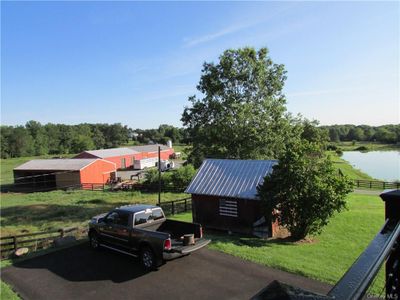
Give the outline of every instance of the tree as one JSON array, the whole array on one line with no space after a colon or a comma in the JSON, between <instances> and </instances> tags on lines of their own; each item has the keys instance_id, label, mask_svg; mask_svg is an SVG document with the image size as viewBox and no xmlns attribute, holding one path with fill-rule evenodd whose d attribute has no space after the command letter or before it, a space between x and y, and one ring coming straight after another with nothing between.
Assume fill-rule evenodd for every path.
<instances>
[{"instance_id":1,"label":"tree","mask_svg":"<svg viewBox=\"0 0 400 300\"><path fill-rule=\"evenodd\" d=\"M348 135L348 139L351 140L361 141L364 140L364 131L359 127L354 127L350 129Z\"/></svg>"},{"instance_id":2,"label":"tree","mask_svg":"<svg viewBox=\"0 0 400 300\"><path fill-rule=\"evenodd\" d=\"M11 136L13 131L13 127L9 126L5 126L1 125L0 128L0 132L1 146L0 144L1 157L2 159L9 158L11 154L10 153L10 136Z\"/></svg>"},{"instance_id":3,"label":"tree","mask_svg":"<svg viewBox=\"0 0 400 300\"><path fill-rule=\"evenodd\" d=\"M335 212L339 212L345 208L345 197L352 189L352 183L346 176L339 176L333 167L331 160L324 153L320 144L302 140L291 143L279 158L279 164L274 166L272 174L266 177L263 184L258 189L258 193L263 204L266 217L273 220L278 220L280 224L286 226L294 239L301 239L310 234L320 233L322 227L328 224L330 218ZM271 214L275 210L279 210L278 214Z\"/></svg>"},{"instance_id":4,"label":"tree","mask_svg":"<svg viewBox=\"0 0 400 300\"><path fill-rule=\"evenodd\" d=\"M329 128L329 137L331 142L340 142L340 139L338 131L336 128Z\"/></svg>"},{"instance_id":5,"label":"tree","mask_svg":"<svg viewBox=\"0 0 400 300\"><path fill-rule=\"evenodd\" d=\"M72 153L80 153L80 152L93 149L95 146L91 138L85 135L76 135L78 136L74 137L71 143L71 149Z\"/></svg>"},{"instance_id":6,"label":"tree","mask_svg":"<svg viewBox=\"0 0 400 300\"><path fill-rule=\"evenodd\" d=\"M34 142L32 137L26 129L22 126L18 126L14 128L14 129L8 140L9 144L9 149L10 157L30 156L34 154Z\"/></svg>"},{"instance_id":7,"label":"tree","mask_svg":"<svg viewBox=\"0 0 400 300\"><path fill-rule=\"evenodd\" d=\"M92 130L92 139L96 149L100 149L104 147L105 143L105 139L103 134L101 130L98 129L100 128L94 127Z\"/></svg>"},{"instance_id":8,"label":"tree","mask_svg":"<svg viewBox=\"0 0 400 300\"><path fill-rule=\"evenodd\" d=\"M252 48L244 48L235 50L227 50L220 56L217 64L204 62L201 78L197 88L204 96L201 100L195 96L188 97L192 106L184 108L181 120L188 131L193 143L193 149L188 159L198 167L204 157L217 157L249 159L272 158L284 148L284 144L290 134L289 122L285 115L286 109L285 105L286 101L282 91L286 77L286 72L283 65L273 63L266 48L262 48L258 51Z\"/></svg>"},{"instance_id":9,"label":"tree","mask_svg":"<svg viewBox=\"0 0 400 300\"><path fill-rule=\"evenodd\" d=\"M31 120L26 123L25 127L28 131L32 137L34 141L34 155L41 155L48 154L49 151L48 146L48 140L47 133L43 126L42 126L40 122L35 121Z\"/></svg>"},{"instance_id":10,"label":"tree","mask_svg":"<svg viewBox=\"0 0 400 300\"><path fill-rule=\"evenodd\" d=\"M184 191L185 189L189 184L195 175L196 174L196 170L195 169L192 165L188 164L189 165L183 166L181 167L176 170L173 171L171 177L172 185L177 189Z\"/></svg>"}]
</instances>

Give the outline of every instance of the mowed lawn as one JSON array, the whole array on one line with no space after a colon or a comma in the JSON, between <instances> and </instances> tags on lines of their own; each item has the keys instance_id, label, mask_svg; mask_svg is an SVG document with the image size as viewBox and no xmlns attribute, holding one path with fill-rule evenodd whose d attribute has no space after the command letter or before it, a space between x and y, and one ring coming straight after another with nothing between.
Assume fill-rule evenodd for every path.
<instances>
[{"instance_id":1,"label":"mowed lawn","mask_svg":"<svg viewBox=\"0 0 400 300\"><path fill-rule=\"evenodd\" d=\"M131 192L124 191L112 192L75 190L77 191L60 191L44 192L21 194L23 193L1 193L1 215L0 219L1 231L1 236L31 232L51 230L56 229L74 226L87 226L88 221L94 216L101 213L106 212L118 206L132 204L156 204L158 199L158 194L151 193ZM162 201L167 201L181 199L188 196L187 194L171 193L162 193L161 196Z\"/></svg>"},{"instance_id":2,"label":"mowed lawn","mask_svg":"<svg viewBox=\"0 0 400 300\"><path fill-rule=\"evenodd\" d=\"M347 203L348 210L342 212L333 217L320 235L312 237L313 242L294 243L283 240L264 240L256 238L235 235L229 236L225 234L213 232L205 232L213 241L209 247L259 264L298 274L332 284L336 283L364 250L379 231L384 222L384 203L378 196L350 194ZM375 294L379 294L383 286L383 274L382 270L371 290ZM192 216L188 213L176 216L176 220L191 221Z\"/></svg>"}]
</instances>

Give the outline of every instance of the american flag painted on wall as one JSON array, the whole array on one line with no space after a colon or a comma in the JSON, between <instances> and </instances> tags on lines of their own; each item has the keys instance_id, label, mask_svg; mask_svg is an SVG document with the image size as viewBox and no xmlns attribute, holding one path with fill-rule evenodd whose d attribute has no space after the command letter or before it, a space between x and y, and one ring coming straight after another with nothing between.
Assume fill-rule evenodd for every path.
<instances>
[{"instance_id":1,"label":"american flag painted on wall","mask_svg":"<svg viewBox=\"0 0 400 300\"><path fill-rule=\"evenodd\" d=\"M235 200L230 200L220 199L219 202L219 214L222 216L238 217L237 205L237 201Z\"/></svg>"}]
</instances>

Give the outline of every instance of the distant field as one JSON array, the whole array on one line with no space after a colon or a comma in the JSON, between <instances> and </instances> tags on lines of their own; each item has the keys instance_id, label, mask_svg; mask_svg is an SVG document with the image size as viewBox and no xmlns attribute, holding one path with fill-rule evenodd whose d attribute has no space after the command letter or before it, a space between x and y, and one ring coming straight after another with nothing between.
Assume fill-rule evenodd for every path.
<instances>
[{"instance_id":1,"label":"distant field","mask_svg":"<svg viewBox=\"0 0 400 300\"><path fill-rule=\"evenodd\" d=\"M142 203L145 204L153 204L157 203L158 195L153 193L129 192L122 191L116 192L88 191L61 191L43 192L23 194L21 193L1 193L1 215L0 220L2 236L30 232L50 230L73 226L86 226L91 217L122 205ZM171 193L163 193L161 196L162 201L167 201L179 199L187 197L187 194Z\"/></svg>"},{"instance_id":2,"label":"distant field","mask_svg":"<svg viewBox=\"0 0 400 300\"><path fill-rule=\"evenodd\" d=\"M366 142L358 141L353 144L353 142L352 141L349 141L345 142L331 143L338 147L343 151L354 151L358 148L362 146L366 147L369 151L377 151L396 150L400 150L400 145L394 144L386 144L374 142Z\"/></svg>"}]
</instances>

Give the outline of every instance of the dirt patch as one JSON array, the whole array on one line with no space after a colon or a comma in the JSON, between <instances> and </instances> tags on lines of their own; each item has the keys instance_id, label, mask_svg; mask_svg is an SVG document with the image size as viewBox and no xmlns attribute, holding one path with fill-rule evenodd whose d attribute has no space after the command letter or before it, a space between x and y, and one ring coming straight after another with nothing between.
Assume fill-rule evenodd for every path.
<instances>
[{"instance_id":1,"label":"dirt patch","mask_svg":"<svg viewBox=\"0 0 400 300\"><path fill-rule=\"evenodd\" d=\"M310 237L307 237L301 240L295 241L294 244L313 244L318 242L318 240L314 238Z\"/></svg>"},{"instance_id":2,"label":"dirt patch","mask_svg":"<svg viewBox=\"0 0 400 300\"><path fill-rule=\"evenodd\" d=\"M318 240L313 237L307 237L303 239L299 240L294 240L290 235L290 233L286 227L280 226L276 232L275 230L275 235L273 238L269 238L268 240L273 241L277 241L289 243L298 244L312 244L318 242Z\"/></svg>"}]
</instances>

